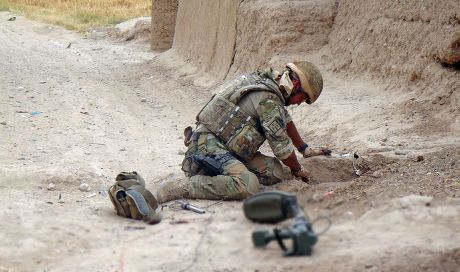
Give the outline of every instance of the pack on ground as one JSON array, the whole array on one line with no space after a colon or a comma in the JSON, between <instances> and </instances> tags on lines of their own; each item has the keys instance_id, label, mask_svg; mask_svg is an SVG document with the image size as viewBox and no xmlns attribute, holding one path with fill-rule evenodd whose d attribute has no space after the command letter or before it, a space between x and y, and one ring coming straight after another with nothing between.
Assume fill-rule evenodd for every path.
<instances>
[{"instance_id":1,"label":"pack on ground","mask_svg":"<svg viewBox=\"0 0 460 272\"><path fill-rule=\"evenodd\" d=\"M158 207L158 203L156 199L152 194L152 193L145 188L145 181L137 172L133 171L134 172L122 172L117 175L115 184L110 187L108 191L111 201L114 206L117 215L138 220L143 220L150 224L155 224L161 222L161 215L155 211Z\"/></svg>"}]
</instances>

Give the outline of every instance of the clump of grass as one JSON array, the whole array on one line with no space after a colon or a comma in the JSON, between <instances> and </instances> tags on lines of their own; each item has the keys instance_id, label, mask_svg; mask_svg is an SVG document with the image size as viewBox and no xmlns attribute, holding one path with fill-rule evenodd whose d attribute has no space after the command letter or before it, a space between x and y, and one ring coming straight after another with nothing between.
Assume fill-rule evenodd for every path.
<instances>
[{"instance_id":1,"label":"clump of grass","mask_svg":"<svg viewBox=\"0 0 460 272\"><path fill-rule=\"evenodd\" d=\"M9 9L8 5L1 0L0 1L0 11L9 11Z\"/></svg>"},{"instance_id":2,"label":"clump of grass","mask_svg":"<svg viewBox=\"0 0 460 272\"><path fill-rule=\"evenodd\" d=\"M104 26L114 24L125 21L132 18L143 16L150 16L152 0L0 0L0 10L8 10L25 16L32 19L63 26L67 28L82 32L96 26Z\"/></svg>"}]
</instances>

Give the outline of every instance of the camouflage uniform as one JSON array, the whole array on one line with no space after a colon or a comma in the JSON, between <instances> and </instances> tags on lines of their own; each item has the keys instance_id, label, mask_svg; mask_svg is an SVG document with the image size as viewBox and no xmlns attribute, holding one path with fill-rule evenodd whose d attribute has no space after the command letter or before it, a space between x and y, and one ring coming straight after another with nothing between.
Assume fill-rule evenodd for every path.
<instances>
[{"instance_id":1,"label":"camouflage uniform","mask_svg":"<svg viewBox=\"0 0 460 272\"><path fill-rule=\"evenodd\" d=\"M186 153L182 168L190 179L189 196L193 198L214 199L243 199L259 191L259 182L265 185L271 185L281 181L283 169L279 160L284 160L295 150L294 146L286 131L286 125L292 119L284 107L285 103L284 98L276 83L271 72L260 73L260 72L244 75L223 85L217 93L197 116L198 125L191 142ZM222 165L221 172L214 176L203 174L203 169L194 164L191 158L198 154L211 157ZM266 156L257 151L260 145L266 139L276 158ZM221 106L229 101L235 102L234 106ZM219 101L225 94L227 98ZM256 142L251 147L251 140ZM260 141L254 140L260 137Z\"/></svg>"}]
</instances>

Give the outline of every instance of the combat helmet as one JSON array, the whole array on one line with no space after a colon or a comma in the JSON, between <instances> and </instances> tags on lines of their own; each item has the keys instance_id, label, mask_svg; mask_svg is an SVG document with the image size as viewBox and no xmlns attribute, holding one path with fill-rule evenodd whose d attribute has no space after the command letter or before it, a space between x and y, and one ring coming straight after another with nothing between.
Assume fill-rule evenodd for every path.
<instances>
[{"instance_id":1,"label":"combat helmet","mask_svg":"<svg viewBox=\"0 0 460 272\"><path fill-rule=\"evenodd\" d=\"M285 65L298 75L300 80L303 91L306 93L309 99L307 99L307 103L310 104L314 103L320 95L323 87L323 81L321 73L317 67L313 64L307 61L299 61L297 62L288 63Z\"/></svg>"}]
</instances>

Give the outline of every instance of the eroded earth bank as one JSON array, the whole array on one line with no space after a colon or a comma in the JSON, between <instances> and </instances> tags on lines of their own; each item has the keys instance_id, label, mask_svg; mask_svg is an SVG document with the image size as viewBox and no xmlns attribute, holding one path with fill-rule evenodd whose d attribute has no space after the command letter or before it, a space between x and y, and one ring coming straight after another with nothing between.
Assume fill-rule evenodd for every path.
<instances>
[{"instance_id":1,"label":"eroded earth bank","mask_svg":"<svg viewBox=\"0 0 460 272\"><path fill-rule=\"evenodd\" d=\"M163 49L154 51L136 39L105 37L104 32L81 35L57 27L34 22L10 13L0 12L0 189L3 201L0 211L0 271L336 271L457 271L460 264L460 179L460 140L458 47L459 9L457 1L426 1L403 5L394 1L369 1L365 5L358 1L259 1L211 1L215 4L203 5L203 1L181 1L176 6L177 18L171 42L157 41ZM311 145L328 145L333 151L332 158L299 159L312 173L312 185L291 178L286 171L286 180L272 188L296 193L311 219L326 215L332 219L331 229L321 236L311 257L284 258L274 242L266 250L254 249L250 238L252 231L273 226L252 224L243 217L242 202L190 201L208 211L203 215L181 210L173 203L165 204L162 223L153 226L116 216L106 193L118 172L135 170L143 175L153 192L158 181L181 175L180 165L184 151L182 129L194 122L195 115L211 96L215 85L240 73L267 66L278 68L289 58L307 58L318 64L323 72L326 87L316 104L289 109L304 138ZM187 15L193 11L201 18L209 18L209 33L198 30L200 22ZM314 224L317 231L324 229L325 221ZM78 190L81 183L90 185L89 191ZM355 153L365 160L357 162L352 158Z\"/></svg>"}]
</instances>

